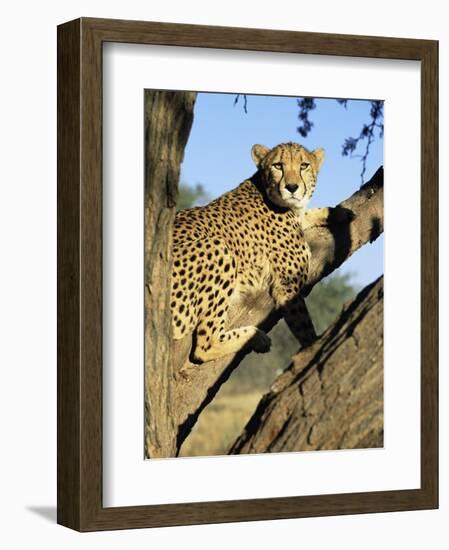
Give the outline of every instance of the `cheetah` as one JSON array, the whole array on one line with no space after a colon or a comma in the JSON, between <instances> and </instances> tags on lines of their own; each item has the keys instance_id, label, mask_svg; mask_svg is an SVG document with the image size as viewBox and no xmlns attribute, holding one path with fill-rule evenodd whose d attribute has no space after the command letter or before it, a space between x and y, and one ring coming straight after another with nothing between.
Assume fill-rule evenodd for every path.
<instances>
[{"instance_id":1,"label":"cheetah","mask_svg":"<svg viewBox=\"0 0 449 550\"><path fill-rule=\"evenodd\" d=\"M251 152L257 171L253 176L207 205L179 211L176 216L174 230L173 265L171 281L171 304L173 339L178 340L189 334L194 335L190 361L198 364L216 360L238 351L246 346L257 352L264 353L270 350L270 338L254 325L229 329L227 316L230 306L244 302L245 298L261 290L269 290L276 306L280 308L289 328L302 346L308 346L317 336L300 291L307 281L310 256L310 249L304 237L305 226L324 223L329 214L329 208L305 210L315 188L317 176L324 158L324 149L310 151L298 144L290 142L280 144L271 149L259 144L254 145Z\"/></svg>"}]
</instances>

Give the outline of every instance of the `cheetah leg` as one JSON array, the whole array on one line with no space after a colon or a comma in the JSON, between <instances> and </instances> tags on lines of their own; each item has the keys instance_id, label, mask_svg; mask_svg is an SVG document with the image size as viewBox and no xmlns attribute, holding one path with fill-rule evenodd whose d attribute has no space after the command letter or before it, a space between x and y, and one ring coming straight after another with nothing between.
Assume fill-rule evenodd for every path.
<instances>
[{"instance_id":1,"label":"cheetah leg","mask_svg":"<svg viewBox=\"0 0 449 550\"><path fill-rule=\"evenodd\" d=\"M316 340L317 336L312 320L309 313L304 299L299 295L283 306L283 310L284 318L291 331L298 340L302 347L306 347L313 343Z\"/></svg>"},{"instance_id":2,"label":"cheetah leg","mask_svg":"<svg viewBox=\"0 0 449 550\"><path fill-rule=\"evenodd\" d=\"M252 326L247 326L225 331L219 329L209 333L206 329L210 329L204 322L198 326L197 333L196 345L192 355L194 362L200 363L217 360L227 355L238 352L244 347L248 345L253 350L259 353L264 353L269 351L271 344L270 338L262 331L256 327Z\"/></svg>"},{"instance_id":3,"label":"cheetah leg","mask_svg":"<svg viewBox=\"0 0 449 550\"><path fill-rule=\"evenodd\" d=\"M306 210L305 211L302 218L302 227L304 230L310 227L317 226L321 226L326 225L331 212L331 208L326 207L324 208L314 208Z\"/></svg>"},{"instance_id":4,"label":"cheetah leg","mask_svg":"<svg viewBox=\"0 0 449 550\"><path fill-rule=\"evenodd\" d=\"M195 303L197 318L196 328L191 356L192 362L201 363L215 360L238 351L247 345L258 352L265 352L269 350L271 342L265 333L253 326L242 327L230 330L226 330L227 319L229 307L236 284L237 270L235 261L225 244L218 239L211 239L203 242L203 248L207 253L198 274L200 278Z\"/></svg>"},{"instance_id":5,"label":"cheetah leg","mask_svg":"<svg viewBox=\"0 0 449 550\"><path fill-rule=\"evenodd\" d=\"M315 329L309 313L304 299L300 294L296 293L293 288L277 287L273 293L273 296L278 307L281 307L284 318L290 330L300 343L302 347L306 347L315 341L317 337Z\"/></svg>"}]
</instances>

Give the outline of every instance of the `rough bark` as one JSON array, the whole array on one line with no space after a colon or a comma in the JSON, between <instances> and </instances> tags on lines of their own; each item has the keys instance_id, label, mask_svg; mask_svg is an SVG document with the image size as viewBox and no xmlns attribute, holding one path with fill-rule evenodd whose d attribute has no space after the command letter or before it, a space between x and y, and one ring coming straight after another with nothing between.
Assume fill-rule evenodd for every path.
<instances>
[{"instance_id":1,"label":"rough bark","mask_svg":"<svg viewBox=\"0 0 449 550\"><path fill-rule=\"evenodd\" d=\"M169 302L170 296L168 278L171 268L172 230L175 213L180 166L193 119L193 109L196 93L145 91L145 281L145 451L147 457L175 456L176 452L176 438L177 428L172 410L176 410L176 404L173 400L173 369L171 336L171 320Z\"/></svg>"},{"instance_id":2,"label":"rough bark","mask_svg":"<svg viewBox=\"0 0 449 550\"><path fill-rule=\"evenodd\" d=\"M295 355L291 366L278 377L268 392L262 399L245 429L230 450L231 454L379 447L383 444L383 277L365 288L343 311L338 319L314 344Z\"/></svg>"}]
</instances>

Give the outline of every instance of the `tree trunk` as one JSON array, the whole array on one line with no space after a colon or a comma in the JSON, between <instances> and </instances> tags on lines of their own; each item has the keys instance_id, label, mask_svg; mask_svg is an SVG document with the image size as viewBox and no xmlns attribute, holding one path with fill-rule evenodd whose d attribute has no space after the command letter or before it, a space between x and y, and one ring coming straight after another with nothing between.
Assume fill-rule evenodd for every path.
<instances>
[{"instance_id":1,"label":"tree trunk","mask_svg":"<svg viewBox=\"0 0 449 550\"><path fill-rule=\"evenodd\" d=\"M177 429L173 412L177 406L173 399L173 369L171 335L170 294L169 275L171 271L172 229L174 220L180 168L187 140L193 120L193 108L196 97L196 93L184 92L145 91L145 98L145 372L145 451L147 457L175 456L177 449L176 445Z\"/></svg>"},{"instance_id":2,"label":"tree trunk","mask_svg":"<svg viewBox=\"0 0 449 550\"><path fill-rule=\"evenodd\" d=\"M378 447L383 447L383 276L374 283L363 289L350 305L346 306L337 321L312 345L294 356L292 365L277 378L270 390L262 399L243 432L230 450L230 454Z\"/></svg>"}]
</instances>

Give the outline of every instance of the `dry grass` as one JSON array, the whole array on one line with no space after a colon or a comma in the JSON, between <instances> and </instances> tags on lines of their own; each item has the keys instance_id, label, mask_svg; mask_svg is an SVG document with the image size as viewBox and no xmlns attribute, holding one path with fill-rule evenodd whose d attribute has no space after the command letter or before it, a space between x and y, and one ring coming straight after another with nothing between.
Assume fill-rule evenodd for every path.
<instances>
[{"instance_id":1,"label":"dry grass","mask_svg":"<svg viewBox=\"0 0 449 550\"><path fill-rule=\"evenodd\" d=\"M210 405L204 410L192 432L182 446L179 457L224 455L241 432L254 411L264 392L260 390L241 394L226 394L218 395Z\"/></svg>"}]
</instances>

